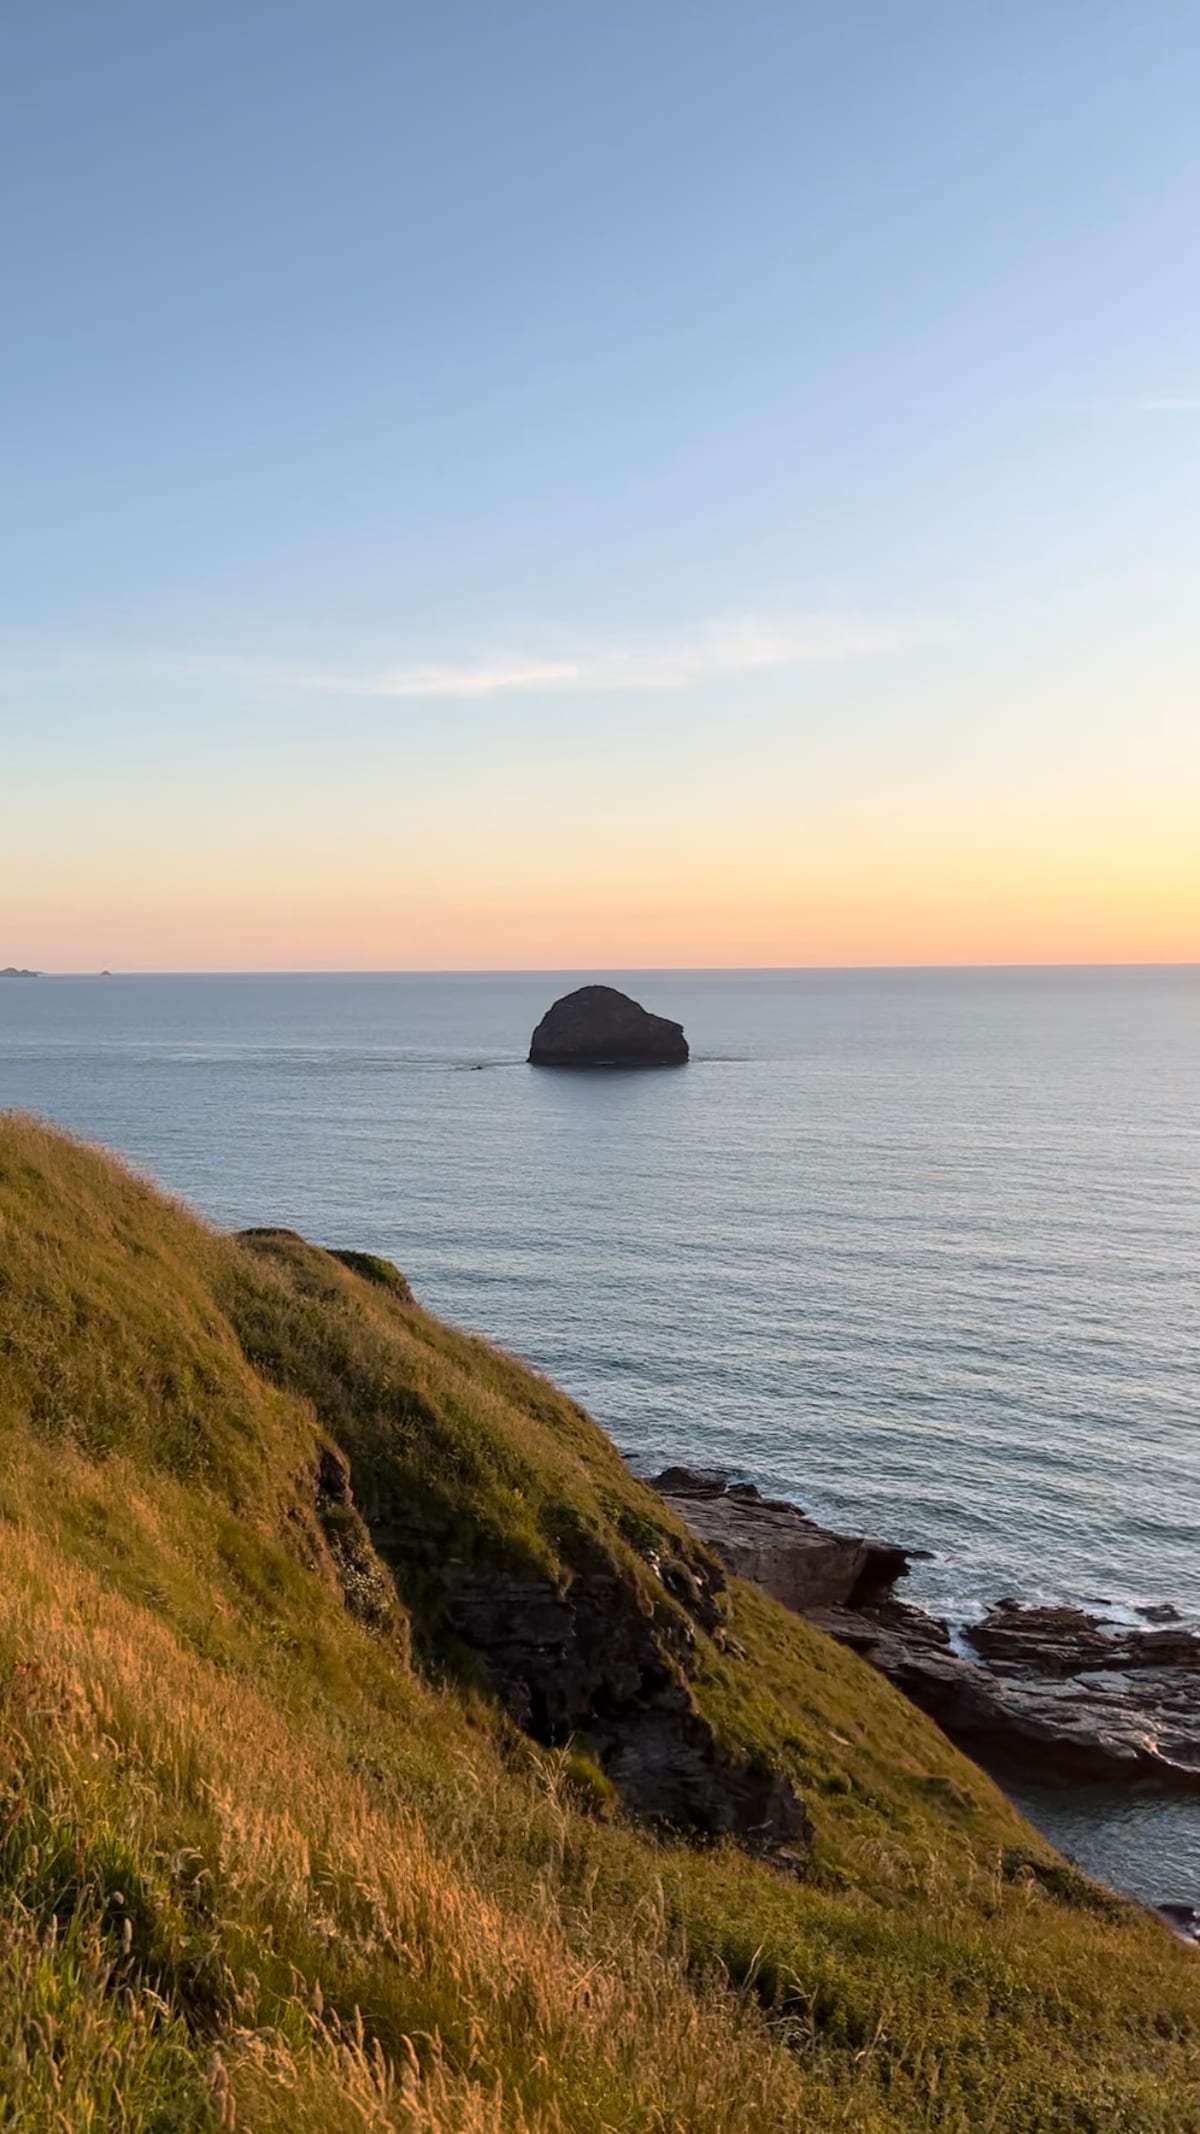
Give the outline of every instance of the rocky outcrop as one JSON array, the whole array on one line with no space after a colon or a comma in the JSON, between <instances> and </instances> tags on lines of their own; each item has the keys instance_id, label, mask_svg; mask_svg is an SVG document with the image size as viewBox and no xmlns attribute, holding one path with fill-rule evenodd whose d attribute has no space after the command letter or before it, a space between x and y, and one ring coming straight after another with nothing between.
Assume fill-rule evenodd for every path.
<instances>
[{"instance_id":1,"label":"rocky outcrop","mask_svg":"<svg viewBox=\"0 0 1200 2134\"><path fill-rule=\"evenodd\" d=\"M811 1829L800 1798L780 1770L736 1762L722 1751L712 1727L697 1706L686 1680L695 1640L685 1619L667 1605L644 1613L622 1580L600 1564L560 1588L548 1582L463 1566L451 1567L447 1615L455 1633L482 1658L501 1699L517 1724L539 1741L554 1746L581 1736L634 1814L656 1823L737 1838L750 1849L777 1857L806 1842Z\"/></svg>"},{"instance_id":2,"label":"rocky outcrop","mask_svg":"<svg viewBox=\"0 0 1200 2134\"><path fill-rule=\"evenodd\" d=\"M908 1571L910 1556L901 1547L863 1537L841 1535L822 1528L793 1503L764 1497L753 1485L731 1483L681 1467L672 1467L655 1477L651 1484L734 1574L755 1581L776 1598L798 1612L844 1605L857 1606L877 1593L886 1593Z\"/></svg>"},{"instance_id":3,"label":"rocky outcrop","mask_svg":"<svg viewBox=\"0 0 1200 2134\"><path fill-rule=\"evenodd\" d=\"M1002 1604L967 1634L977 1659L954 1649L947 1626L919 1610L890 1599L865 1610L835 1609L813 1613L820 1626L855 1647L948 1732L981 1759L1010 1764L1035 1777L1102 1781L1147 1780L1182 1789L1200 1788L1200 1638L1188 1631L1130 1633L1074 1609L1022 1609L1014 1602Z\"/></svg>"},{"instance_id":4,"label":"rocky outcrop","mask_svg":"<svg viewBox=\"0 0 1200 2134\"><path fill-rule=\"evenodd\" d=\"M538 1024L532 1036L528 1062L546 1067L647 1067L685 1064L689 1058L689 1047L681 1025L649 1011L617 989L603 985L587 985L557 1000Z\"/></svg>"},{"instance_id":5,"label":"rocky outcrop","mask_svg":"<svg viewBox=\"0 0 1200 2134\"><path fill-rule=\"evenodd\" d=\"M348 1462L338 1449L329 1444L319 1447L316 1472L312 1479L313 1504L318 1525L347 1608L369 1628L408 1638L399 1616L394 1588L372 1546L367 1527L354 1503Z\"/></svg>"},{"instance_id":6,"label":"rocky outcrop","mask_svg":"<svg viewBox=\"0 0 1200 2134\"><path fill-rule=\"evenodd\" d=\"M1126 1628L1070 1606L1029 1607L1005 1598L966 1633L971 1646L997 1671L1037 1672L1052 1677L1170 1670L1176 1667L1195 1671L1200 1661L1200 1641L1187 1628Z\"/></svg>"},{"instance_id":7,"label":"rocky outcrop","mask_svg":"<svg viewBox=\"0 0 1200 2134\"><path fill-rule=\"evenodd\" d=\"M658 1595L650 1596L600 1549L577 1540L572 1568L560 1581L534 1576L458 1553L451 1534L417 1502L377 1499L364 1505L374 1547L404 1583L418 1566L426 1616L435 1607L438 1627L475 1655L501 1703L519 1728L551 1748L577 1741L594 1756L631 1813L651 1822L710 1836L730 1835L752 1851L790 1866L812 1833L803 1802L784 1772L768 1764L736 1758L721 1743L689 1687L700 1633L724 1646L723 1578L719 1567L698 1556L690 1563L651 1552L645 1559Z\"/></svg>"},{"instance_id":8,"label":"rocky outcrop","mask_svg":"<svg viewBox=\"0 0 1200 2134\"><path fill-rule=\"evenodd\" d=\"M860 1653L976 1757L1044 1778L1153 1781L1178 1788L1200 1788L1200 1636L1180 1625L1168 1603L1144 1612L1160 1627L1127 1629L1075 1608L1024 1608L1011 1599L1000 1602L957 1642L970 1644L970 1654L958 1649L948 1625L896 1596L892 1587L908 1568L910 1554L895 1546L825 1531L794 1505L764 1498L755 1490L675 1467L653 1484L731 1570L749 1578Z\"/></svg>"}]
</instances>

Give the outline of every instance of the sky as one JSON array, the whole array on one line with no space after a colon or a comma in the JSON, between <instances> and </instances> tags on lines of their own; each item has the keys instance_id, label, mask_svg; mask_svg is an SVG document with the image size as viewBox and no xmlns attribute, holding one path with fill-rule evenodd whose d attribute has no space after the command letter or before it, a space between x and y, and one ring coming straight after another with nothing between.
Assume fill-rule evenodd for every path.
<instances>
[{"instance_id":1,"label":"sky","mask_svg":"<svg viewBox=\"0 0 1200 2134\"><path fill-rule=\"evenodd\" d=\"M539 968L1200 960L1200 13L1192 0L785 0L211 0L190 9L128 0L7 0L0 35L0 960L55 970Z\"/></svg>"}]
</instances>

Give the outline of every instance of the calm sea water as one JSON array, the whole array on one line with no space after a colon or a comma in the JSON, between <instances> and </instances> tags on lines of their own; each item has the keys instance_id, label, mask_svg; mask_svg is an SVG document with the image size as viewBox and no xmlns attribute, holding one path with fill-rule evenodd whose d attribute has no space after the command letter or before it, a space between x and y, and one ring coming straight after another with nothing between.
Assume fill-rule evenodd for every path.
<instances>
[{"instance_id":1,"label":"calm sea water","mask_svg":"<svg viewBox=\"0 0 1200 2134\"><path fill-rule=\"evenodd\" d=\"M864 1527L936 1552L912 1581L913 1596L962 1619L1002 1592L1133 1606L1168 1599L1200 1622L1200 969L1182 970L604 975L686 1025L694 1060L685 1072L580 1076L533 1071L523 1064L532 1024L579 975L45 979L0 982L0 1106L25 1106L110 1145L223 1224L278 1223L395 1258L433 1309L497 1338L561 1380L637 1460L724 1466L845 1526ZM1200 1806L1067 1795L1039 1807L1055 1837L1097 1871L1144 1894L1200 1899Z\"/></svg>"}]
</instances>

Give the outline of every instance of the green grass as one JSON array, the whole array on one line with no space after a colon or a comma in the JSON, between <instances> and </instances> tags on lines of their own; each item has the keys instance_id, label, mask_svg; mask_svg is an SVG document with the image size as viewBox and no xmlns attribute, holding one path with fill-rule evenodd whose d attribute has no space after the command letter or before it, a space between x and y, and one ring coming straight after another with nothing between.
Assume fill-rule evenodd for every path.
<instances>
[{"instance_id":1,"label":"green grass","mask_svg":"<svg viewBox=\"0 0 1200 2134\"><path fill-rule=\"evenodd\" d=\"M24 1120L0 1120L0 2125L35 2134L232 2128L293 2134L396 2128L419 2134L754 2134L843 2127L861 2134L1183 2134L1200 2127L1200 1978L1195 1957L1152 1918L1096 1889L1052 1854L985 1778L864 1664L747 1586L732 1585L719 1642L697 1634L689 1687L730 1752L787 1771L803 1791L816 1833L801 1875L782 1873L726 1842L702 1847L631 1823L585 1740L547 1751L521 1736L483 1691L441 1665L438 1563L443 1550L563 1582L598 1556L645 1605L667 1605L651 1557L705 1570L704 1552L633 1477L585 1414L543 1378L425 1314L387 1262L323 1252L281 1232L224 1239L99 1155ZM364 1510L419 1507L423 1548L391 1587L352 1508L318 1504L322 1449L339 1447Z\"/></svg>"}]
</instances>

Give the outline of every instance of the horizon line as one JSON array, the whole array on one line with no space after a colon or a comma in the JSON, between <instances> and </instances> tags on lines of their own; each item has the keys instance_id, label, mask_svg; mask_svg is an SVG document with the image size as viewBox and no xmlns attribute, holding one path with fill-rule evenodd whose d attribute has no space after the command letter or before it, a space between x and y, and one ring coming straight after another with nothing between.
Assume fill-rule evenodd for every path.
<instances>
[{"instance_id":1,"label":"horizon line","mask_svg":"<svg viewBox=\"0 0 1200 2134\"><path fill-rule=\"evenodd\" d=\"M1104 959L988 959L980 961L874 962L763 964L624 963L487 966L350 966L146 968L57 969L10 966L0 974L37 979L92 980L148 979L425 978L488 978L558 976L599 976L606 973L685 976L784 975L1059 971L1200 971L1200 958Z\"/></svg>"}]
</instances>

